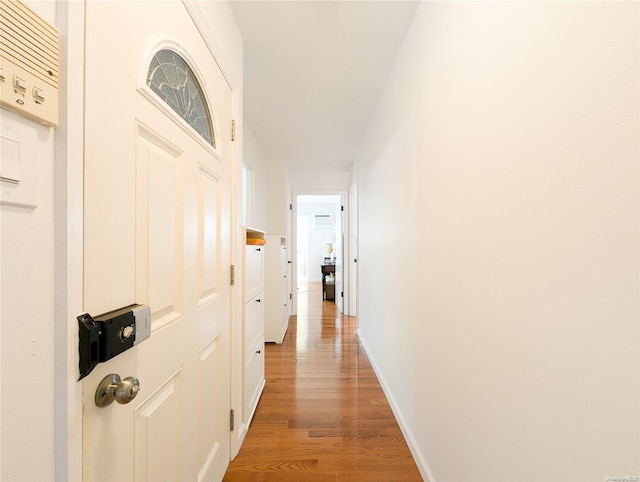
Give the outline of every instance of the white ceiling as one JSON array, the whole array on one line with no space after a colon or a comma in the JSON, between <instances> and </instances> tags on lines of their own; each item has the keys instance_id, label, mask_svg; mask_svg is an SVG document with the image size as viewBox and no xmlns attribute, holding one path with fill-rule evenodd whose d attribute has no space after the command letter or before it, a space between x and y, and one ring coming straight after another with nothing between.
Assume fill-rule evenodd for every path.
<instances>
[{"instance_id":1,"label":"white ceiling","mask_svg":"<svg viewBox=\"0 0 640 482\"><path fill-rule=\"evenodd\" d=\"M246 121L269 159L283 160L296 169L349 170L367 128L418 3L414 1L231 1L231 7L244 40L244 112Z\"/></svg>"}]
</instances>

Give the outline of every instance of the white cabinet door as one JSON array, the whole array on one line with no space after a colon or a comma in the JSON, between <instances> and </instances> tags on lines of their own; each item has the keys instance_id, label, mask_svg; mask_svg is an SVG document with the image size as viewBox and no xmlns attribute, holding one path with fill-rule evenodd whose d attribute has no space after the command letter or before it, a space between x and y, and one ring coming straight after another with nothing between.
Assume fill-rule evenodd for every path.
<instances>
[{"instance_id":1,"label":"white cabinet door","mask_svg":"<svg viewBox=\"0 0 640 482\"><path fill-rule=\"evenodd\" d=\"M267 239L265 265L265 276L266 284L265 288L266 298L265 325L265 340L269 342L282 343L286 332L289 316L288 282L287 278L288 266L288 260L286 238L278 235L269 235Z\"/></svg>"},{"instance_id":2,"label":"white cabinet door","mask_svg":"<svg viewBox=\"0 0 640 482\"><path fill-rule=\"evenodd\" d=\"M245 275L244 279L245 295L243 336L244 365L243 370L243 421L248 426L252 417L265 384L264 369L264 337L265 297L264 266L265 246L246 245L245 250Z\"/></svg>"},{"instance_id":3,"label":"white cabinet door","mask_svg":"<svg viewBox=\"0 0 640 482\"><path fill-rule=\"evenodd\" d=\"M258 342L258 340L263 338L264 314L264 300L263 292L245 304L244 346L245 353L251 354L251 350L255 347Z\"/></svg>"},{"instance_id":4,"label":"white cabinet door","mask_svg":"<svg viewBox=\"0 0 640 482\"><path fill-rule=\"evenodd\" d=\"M264 258L265 246L246 246L245 259L245 301L248 301L256 296L264 290Z\"/></svg>"}]
</instances>

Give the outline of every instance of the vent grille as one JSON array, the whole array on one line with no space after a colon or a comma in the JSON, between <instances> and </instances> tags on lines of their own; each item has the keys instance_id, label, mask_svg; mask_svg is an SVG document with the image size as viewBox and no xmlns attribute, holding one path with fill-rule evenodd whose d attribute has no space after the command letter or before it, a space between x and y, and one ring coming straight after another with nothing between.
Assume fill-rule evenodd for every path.
<instances>
[{"instance_id":1,"label":"vent grille","mask_svg":"<svg viewBox=\"0 0 640 482\"><path fill-rule=\"evenodd\" d=\"M331 214L315 214L314 217L314 227L330 227L335 225L335 216Z\"/></svg>"},{"instance_id":2,"label":"vent grille","mask_svg":"<svg viewBox=\"0 0 640 482\"><path fill-rule=\"evenodd\" d=\"M7 60L23 68L37 78L57 89L59 84L59 73L58 69L59 57L59 35L55 28L48 24L32 10L21 2L13 0L0 0L0 55Z\"/></svg>"}]
</instances>

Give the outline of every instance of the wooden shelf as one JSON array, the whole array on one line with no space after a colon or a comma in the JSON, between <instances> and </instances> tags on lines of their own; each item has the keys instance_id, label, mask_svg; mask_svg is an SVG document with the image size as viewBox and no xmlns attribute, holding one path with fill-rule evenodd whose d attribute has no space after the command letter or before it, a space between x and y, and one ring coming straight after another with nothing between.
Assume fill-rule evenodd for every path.
<instances>
[{"instance_id":1,"label":"wooden shelf","mask_svg":"<svg viewBox=\"0 0 640 482\"><path fill-rule=\"evenodd\" d=\"M266 242L266 232L261 230L253 229L254 228L245 227L245 241L247 245L264 245Z\"/></svg>"}]
</instances>

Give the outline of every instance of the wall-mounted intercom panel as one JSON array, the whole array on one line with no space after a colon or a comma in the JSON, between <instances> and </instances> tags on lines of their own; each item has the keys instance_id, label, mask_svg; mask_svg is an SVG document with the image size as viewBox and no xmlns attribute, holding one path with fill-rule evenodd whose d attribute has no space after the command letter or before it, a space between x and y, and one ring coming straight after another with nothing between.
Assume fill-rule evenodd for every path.
<instances>
[{"instance_id":1,"label":"wall-mounted intercom panel","mask_svg":"<svg viewBox=\"0 0 640 482\"><path fill-rule=\"evenodd\" d=\"M78 316L79 328L79 362L80 380L89 374L97 364L109 360L148 338L151 333L151 311L149 306L135 304L93 317L89 313L84 313Z\"/></svg>"},{"instance_id":2,"label":"wall-mounted intercom panel","mask_svg":"<svg viewBox=\"0 0 640 482\"><path fill-rule=\"evenodd\" d=\"M56 29L20 0L1 0L0 5L0 105L39 123L49 126L58 125L59 93L59 35Z\"/></svg>"}]
</instances>

